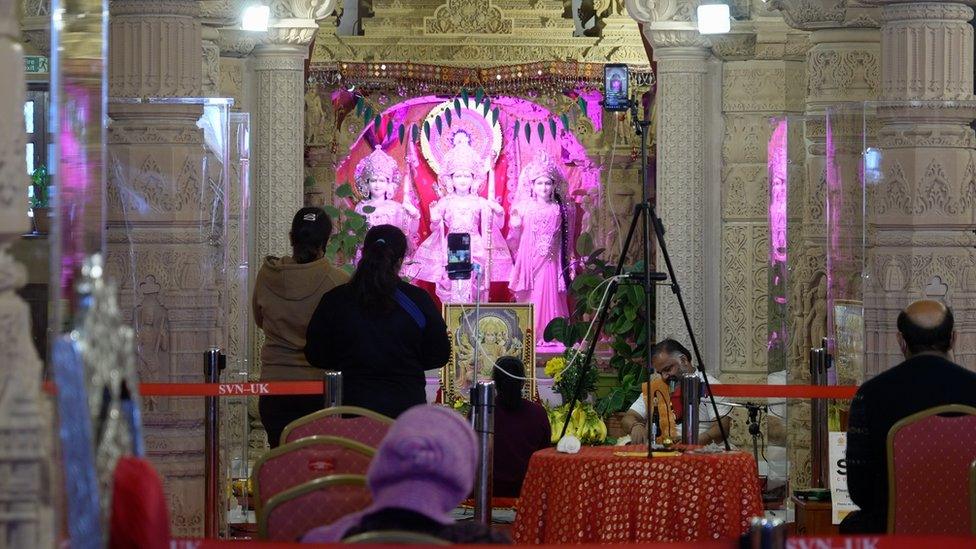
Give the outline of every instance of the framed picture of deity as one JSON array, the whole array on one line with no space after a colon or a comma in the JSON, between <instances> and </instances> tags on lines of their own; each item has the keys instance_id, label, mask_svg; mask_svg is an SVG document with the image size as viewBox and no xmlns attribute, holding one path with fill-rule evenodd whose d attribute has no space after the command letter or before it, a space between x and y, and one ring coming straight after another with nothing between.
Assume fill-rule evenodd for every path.
<instances>
[{"instance_id":1,"label":"framed picture of deity","mask_svg":"<svg viewBox=\"0 0 976 549\"><path fill-rule=\"evenodd\" d=\"M533 303L501 303L476 305L471 303L450 303L444 305L443 312L451 344L451 354L448 364L443 368L441 376L441 390L443 403L452 404L459 400L467 401L474 378L475 357L477 352L477 376L479 380L491 380L494 362L501 356L514 356L520 358L525 366L526 381L523 391L524 398L535 399L536 395L534 314Z\"/></svg>"}]
</instances>

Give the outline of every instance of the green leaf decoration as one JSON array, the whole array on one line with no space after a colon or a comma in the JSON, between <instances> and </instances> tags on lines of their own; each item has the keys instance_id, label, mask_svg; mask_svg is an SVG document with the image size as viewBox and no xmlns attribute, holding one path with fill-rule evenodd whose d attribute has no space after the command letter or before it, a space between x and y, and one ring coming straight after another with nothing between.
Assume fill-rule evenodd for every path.
<instances>
[{"instance_id":1,"label":"green leaf decoration","mask_svg":"<svg viewBox=\"0 0 976 549\"><path fill-rule=\"evenodd\" d=\"M358 117L362 116L363 110L365 103L363 96L357 96L356 101L355 110L357 118Z\"/></svg>"},{"instance_id":2,"label":"green leaf decoration","mask_svg":"<svg viewBox=\"0 0 976 549\"><path fill-rule=\"evenodd\" d=\"M463 102L465 105L467 104L469 99L469 95L468 91L465 87L461 92L461 98Z\"/></svg>"},{"instance_id":3,"label":"green leaf decoration","mask_svg":"<svg viewBox=\"0 0 976 549\"><path fill-rule=\"evenodd\" d=\"M543 123L539 122L537 126L537 129L540 141L544 141L545 135L545 129Z\"/></svg>"},{"instance_id":4,"label":"green leaf decoration","mask_svg":"<svg viewBox=\"0 0 976 549\"><path fill-rule=\"evenodd\" d=\"M344 183L336 188L336 196L342 198L352 198L353 194L351 186L349 183ZM338 213L336 211L336 216Z\"/></svg>"},{"instance_id":5,"label":"green leaf decoration","mask_svg":"<svg viewBox=\"0 0 976 549\"><path fill-rule=\"evenodd\" d=\"M561 120L563 125L563 128L568 130L569 128L569 119L567 114L563 113L560 117Z\"/></svg>"},{"instance_id":6,"label":"green leaf decoration","mask_svg":"<svg viewBox=\"0 0 976 549\"><path fill-rule=\"evenodd\" d=\"M452 114L450 109L446 109L444 113L445 118L447 126L450 127L452 124Z\"/></svg>"},{"instance_id":7,"label":"green leaf decoration","mask_svg":"<svg viewBox=\"0 0 976 549\"><path fill-rule=\"evenodd\" d=\"M381 119L380 115L376 115L373 121L374 129L375 132L379 132L379 131L381 124Z\"/></svg>"},{"instance_id":8,"label":"green leaf decoration","mask_svg":"<svg viewBox=\"0 0 976 549\"><path fill-rule=\"evenodd\" d=\"M398 140L401 145L404 141L406 130L406 126L402 125L401 124L398 128Z\"/></svg>"},{"instance_id":9,"label":"green leaf decoration","mask_svg":"<svg viewBox=\"0 0 976 549\"><path fill-rule=\"evenodd\" d=\"M366 214L369 214L374 212L377 209L373 206L369 205L362 207L362 211Z\"/></svg>"},{"instance_id":10,"label":"green leaf decoration","mask_svg":"<svg viewBox=\"0 0 976 549\"><path fill-rule=\"evenodd\" d=\"M435 118L435 123L437 130L438 134L441 134L442 132L443 125L442 120L440 116L436 117Z\"/></svg>"},{"instance_id":11,"label":"green leaf decoration","mask_svg":"<svg viewBox=\"0 0 976 549\"><path fill-rule=\"evenodd\" d=\"M549 126L550 132L553 138L555 139L557 135L557 127L555 119L550 118L549 121Z\"/></svg>"},{"instance_id":12,"label":"green leaf decoration","mask_svg":"<svg viewBox=\"0 0 976 549\"><path fill-rule=\"evenodd\" d=\"M412 139L415 141L419 140L419 129L417 125L413 123L411 127L411 131Z\"/></svg>"},{"instance_id":13,"label":"green leaf decoration","mask_svg":"<svg viewBox=\"0 0 976 549\"><path fill-rule=\"evenodd\" d=\"M462 109L461 102L459 99L455 99L454 102L454 106L458 117L462 116L461 115Z\"/></svg>"},{"instance_id":14,"label":"green leaf decoration","mask_svg":"<svg viewBox=\"0 0 976 549\"><path fill-rule=\"evenodd\" d=\"M498 124L497 123L500 112L498 108L496 106L496 108L492 110L492 125Z\"/></svg>"},{"instance_id":15,"label":"green leaf decoration","mask_svg":"<svg viewBox=\"0 0 976 549\"><path fill-rule=\"evenodd\" d=\"M347 220L347 224L349 228L354 230L359 229L364 227L365 221L363 217L359 216L354 216L356 217L351 217Z\"/></svg>"},{"instance_id":16,"label":"green leaf decoration","mask_svg":"<svg viewBox=\"0 0 976 549\"><path fill-rule=\"evenodd\" d=\"M392 119L388 119L386 127L386 135L389 136L393 134L393 130L394 126L393 121Z\"/></svg>"},{"instance_id":17,"label":"green leaf decoration","mask_svg":"<svg viewBox=\"0 0 976 549\"><path fill-rule=\"evenodd\" d=\"M582 97L579 97L577 101L578 104L580 109L583 116L587 116L587 104L586 100Z\"/></svg>"},{"instance_id":18,"label":"green leaf decoration","mask_svg":"<svg viewBox=\"0 0 976 549\"><path fill-rule=\"evenodd\" d=\"M425 120L423 124L423 129L425 136L428 141L430 140L430 136L431 130L429 122Z\"/></svg>"},{"instance_id":19,"label":"green leaf decoration","mask_svg":"<svg viewBox=\"0 0 976 549\"><path fill-rule=\"evenodd\" d=\"M484 96L484 92L483 88L480 87L476 89L475 96L475 102L477 103L481 103L482 99Z\"/></svg>"},{"instance_id":20,"label":"green leaf decoration","mask_svg":"<svg viewBox=\"0 0 976 549\"><path fill-rule=\"evenodd\" d=\"M527 143L531 143L531 128L530 124L526 123L524 127L524 131Z\"/></svg>"},{"instance_id":21,"label":"green leaf decoration","mask_svg":"<svg viewBox=\"0 0 976 549\"><path fill-rule=\"evenodd\" d=\"M482 107L483 115L485 117L487 117L490 109L490 101L486 100Z\"/></svg>"},{"instance_id":22,"label":"green leaf decoration","mask_svg":"<svg viewBox=\"0 0 976 549\"><path fill-rule=\"evenodd\" d=\"M516 120L514 124L513 137L515 139L517 139L519 135L520 124L520 120Z\"/></svg>"},{"instance_id":23,"label":"green leaf decoration","mask_svg":"<svg viewBox=\"0 0 976 549\"><path fill-rule=\"evenodd\" d=\"M366 106L363 113L364 123L364 125L369 123L368 122L373 118L373 110L371 106Z\"/></svg>"},{"instance_id":24,"label":"green leaf decoration","mask_svg":"<svg viewBox=\"0 0 976 549\"><path fill-rule=\"evenodd\" d=\"M323 209L331 218L337 219L340 214L339 209L333 206L328 205L324 205Z\"/></svg>"}]
</instances>

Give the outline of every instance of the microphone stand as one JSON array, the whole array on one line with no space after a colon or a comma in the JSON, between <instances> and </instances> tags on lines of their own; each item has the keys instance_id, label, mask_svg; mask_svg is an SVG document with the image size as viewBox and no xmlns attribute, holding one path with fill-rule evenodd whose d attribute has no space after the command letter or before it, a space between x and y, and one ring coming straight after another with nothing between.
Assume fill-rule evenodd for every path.
<instances>
[{"instance_id":1,"label":"microphone stand","mask_svg":"<svg viewBox=\"0 0 976 549\"><path fill-rule=\"evenodd\" d=\"M651 193L648 171L648 141L651 122L649 116L639 117L637 111L638 101L633 97L629 102L629 109L635 131L641 138L641 156L642 202L636 206L615 271L615 277L621 274L638 222L641 222L643 238L641 283L644 291L645 337L644 365L649 374L653 372L650 328L653 315L653 296L651 291L655 281L671 279L670 287L677 299L697 362L697 369L703 381L706 390L727 452L731 449L708 379L695 335L665 241L665 229L650 199ZM573 410L580 398L584 380L592 359L598 337L602 330L608 314L609 304L619 286L616 278L611 282L604 306L598 313L595 335L588 346L585 357L579 366L580 372L560 438L565 436ZM651 272L651 232L652 226L667 269L667 274ZM654 442L650 439L652 395L648 395L646 424L648 441L647 456L652 459Z\"/></svg>"}]
</instances>

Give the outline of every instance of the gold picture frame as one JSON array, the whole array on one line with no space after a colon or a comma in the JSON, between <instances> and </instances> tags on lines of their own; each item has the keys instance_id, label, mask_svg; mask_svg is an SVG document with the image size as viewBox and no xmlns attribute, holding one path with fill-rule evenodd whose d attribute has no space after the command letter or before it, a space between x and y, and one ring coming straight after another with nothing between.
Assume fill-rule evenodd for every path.
<instances>
[{"instance_id":1,"label":"gold picture frame","mask_svg":"<svg viewBox=\"0 0 976 549\"><path fill-rule=\"evenodd\" d=\"M520 358L525 366L526 381L523 391L524 398L535 399L537 394L535 337L534 330L534 308L532 303L494 303L477 305L471 303L459 304L444 304L443 311L451 344L450 359L441 372L441 393L444 402L450 404L460 399L467 401L472 380L472 367L474 351L473 334L477 325L480 336L478 370L478 379L490 380L493 364L498 357L509 355Z\"/></svg>"},{"instance_id":2,"label":"gold picture frame","mask_svg":"<svg viewBox=\"0 0 976 549\"><path fill-rule=\"evenodd\" d=\"M833 319L835 350L835 366L839 384L858 384L864 379L865 361L865 343L864 310L863 301L847 300L835 300L833 308Z\"/></svg>"}]
</instances>

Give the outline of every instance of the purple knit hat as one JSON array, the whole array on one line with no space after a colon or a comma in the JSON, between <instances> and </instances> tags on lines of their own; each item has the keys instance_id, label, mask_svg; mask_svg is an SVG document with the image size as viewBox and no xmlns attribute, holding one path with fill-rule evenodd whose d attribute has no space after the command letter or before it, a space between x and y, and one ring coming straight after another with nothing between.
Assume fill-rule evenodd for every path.
<instances>
[{"instance_id":1,"label":"purple knit hat","mask_svg":"<svg viewBox=\"0 0 976 549\"><path fill-rule=\"evenodd\" d=\"M398 418L381 443L367 473L367 481L373 496L373 503L363 514L386 508L400 508L414 511L442 524L455 522L450 513L472 490L477 462L477 443L473 429L458 412L442 407L421 404L409 409Z\"/></svg>"}]
</instances>

